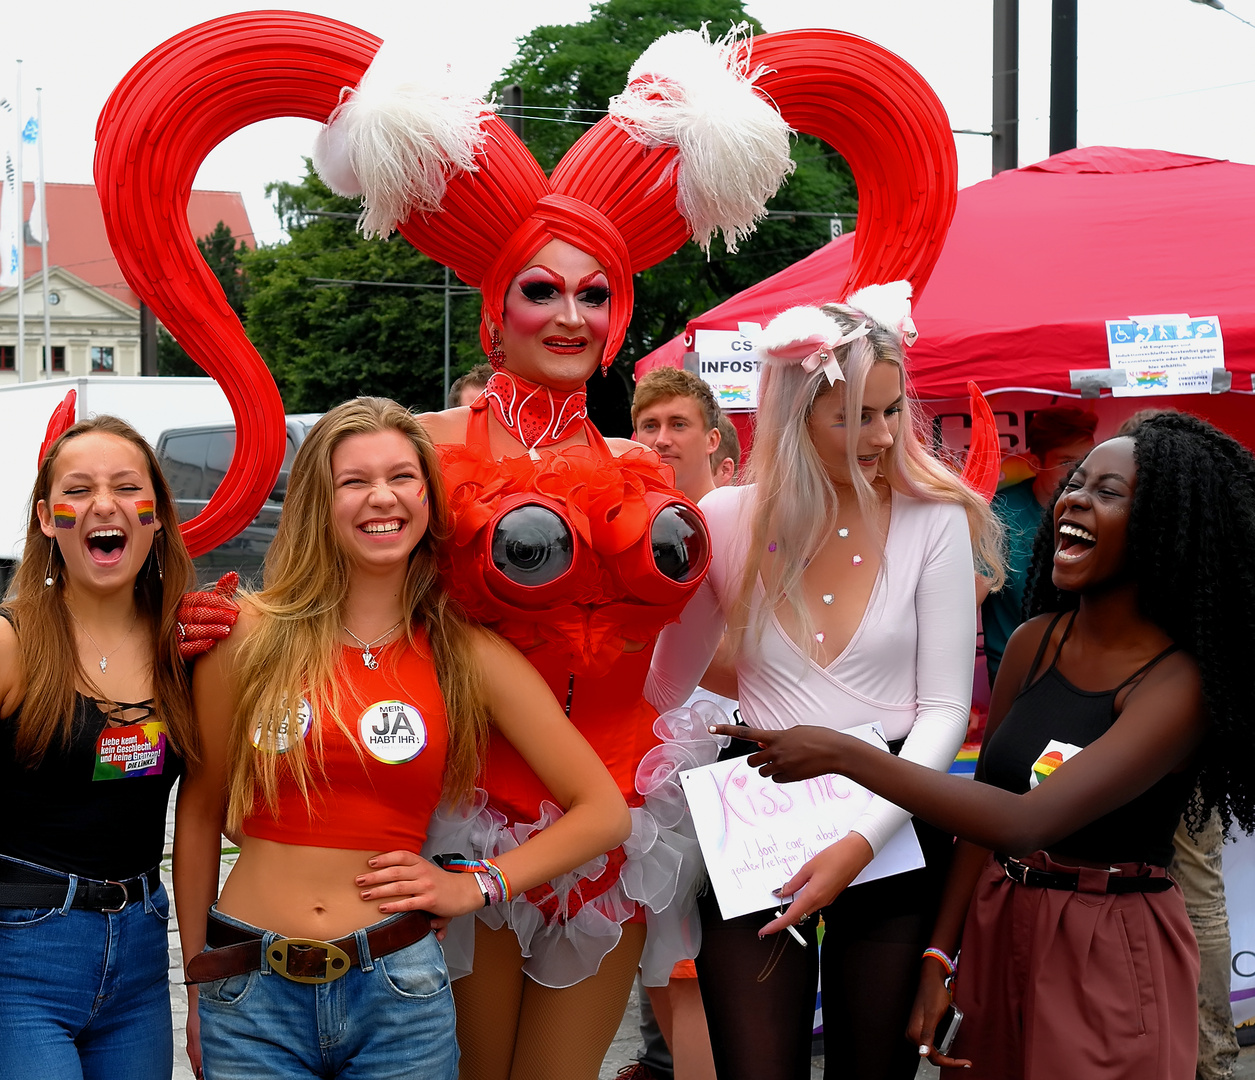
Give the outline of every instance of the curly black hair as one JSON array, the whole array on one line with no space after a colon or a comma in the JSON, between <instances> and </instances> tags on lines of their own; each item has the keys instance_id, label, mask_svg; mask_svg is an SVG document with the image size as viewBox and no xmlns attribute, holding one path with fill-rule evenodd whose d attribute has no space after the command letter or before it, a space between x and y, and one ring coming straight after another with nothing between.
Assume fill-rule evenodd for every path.
<instances>
[{"instance_id":1,"label":"curly black hair","mask_svg":"<svg viewBox=\"0 0 1255 1080\"><path fill-rule=\"evenodd\" d=\"M1141 612L1195 659L1200 671L1211 726L1199 753L1199 799L1190 806L1191 825L1197 825L1216 807L1227 831L1234 820L1248 833L1255 829L1255 691L1249 669L1255 650L1255 455L1203 419L1167 411L1140 415L1120 433L1133 438L1137 478L1128 527L1128 559L1135 575ZM1047 513L1035 540L1025 603L1025 617L1078 607L1079 595L1056 589L1051 578L1054 549L1053 515Z\"/></svg>"}]
</instances>

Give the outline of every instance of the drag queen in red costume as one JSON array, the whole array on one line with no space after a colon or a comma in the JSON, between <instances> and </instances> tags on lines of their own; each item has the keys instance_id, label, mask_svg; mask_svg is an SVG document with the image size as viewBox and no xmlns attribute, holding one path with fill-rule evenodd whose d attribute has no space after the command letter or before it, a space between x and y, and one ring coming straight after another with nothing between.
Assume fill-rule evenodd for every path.
<instances>
[{"instance_id":1,"label":"drag queen in red costume","mask_svg":"<svg viewBox=\"0 0 1255 1080\"><path fill-rule=\"evenodd\" d=\"M688 709L661 718L641 694L659 630L675 619L706 573L710 549L704 522L653 452L630 442L604 439L587 419L584 384L601 369L603 375L622 343L632 311L632 274L668 256L695 229L704 240L720 225L732 239L748 231L790 166L787 125L730 63L737 47L688 32L665 38L639 61L628 90L548 178L500 122L471 101L466 153L424 154L422 134L432 130L428 97L407 120L398 120L413 87L384 91L385 51L325 128L314 157L322 175L337 192L364 196L363 231L387 234L394 227L483 293L481 338L495 372L477 403L422 418L439 449L457 529L444 557L445 585L471 617L500 631L536 665L567 714L607 765L632 809L634 831L627 842L560 880L453 924L444 943L458 1003L464 1077L594 1077L620 1019L638 964L649 984L665 984L675 960L695 955L698 943L692 905L700 864L675 772L714 759L715 747ZM483 859L511 848L562 813L547 790L506 741L491 739L475 806L450 807L433 821L425 855L461 852ZM701 169L645 132L661 98L659 71L700 64L741 104L719 133L733 157L751 157L749 169ZM668 81L665 103L676 109L681 88ZM677 208L677 189L685 190L692 223Z\"/></svg>"}]
</instances>

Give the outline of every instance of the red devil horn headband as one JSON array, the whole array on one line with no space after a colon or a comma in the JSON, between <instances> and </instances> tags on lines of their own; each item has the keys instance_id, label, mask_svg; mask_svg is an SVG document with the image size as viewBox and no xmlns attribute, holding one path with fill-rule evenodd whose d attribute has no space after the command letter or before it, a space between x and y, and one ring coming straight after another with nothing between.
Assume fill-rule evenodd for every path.
<instances>
[{"instance_id":1,"label":"red devil horn headband","mask_svg":"<svg viewBox=\"0 0 1255 1080\"><path fill-rule=\"evenodd\" d=\"M186 222L187 199L199 165L214 146L245 125L281 115L327 120L342 103L342 89L360 84L381 44L376 37L321 15L270 11L223 16L175 36L137 63L110 97L98 124L95 176L110 241L127 282L203 369L221 382L237 418L237 448L225 479L206 510L184 529L189 548L201 552L232 536L250 522L274 483L283 453L282 407L272 380L196 246ZM752 225L781 165L753 171L780 137L732 124L751 167L723 195L718 183L737 162L718 156L692 165L684 146L703 142L702 127L685 126L702 101L721 105L720 92L707 93L668 66L667 56L690 46L673 42L657 46L608 117L584 134L548 178L508 127L494 116L477 113L478 136L438 151L444 163L426 172L411 214L396 226L415 246L475 284L534 212L548 229L543 198L554 195L582 204L620 236L631 265L608 269L620 332L630 314L630 274L667 258L695 230L701 240L722 227L733 244ZM861 205L849 278L836 295L870 283L908 279L919 296L937 258L956 203L957 163L948 120L934 93L908 64L871 42L834 30L800 30L714 44L742 91L768 104L789 127L820 137L844 155L855 176ZM711 67L706 60L681 60L680 68ZM598 260L613 260L613 252L593 251Z\"/></svg>"}]
</instances>

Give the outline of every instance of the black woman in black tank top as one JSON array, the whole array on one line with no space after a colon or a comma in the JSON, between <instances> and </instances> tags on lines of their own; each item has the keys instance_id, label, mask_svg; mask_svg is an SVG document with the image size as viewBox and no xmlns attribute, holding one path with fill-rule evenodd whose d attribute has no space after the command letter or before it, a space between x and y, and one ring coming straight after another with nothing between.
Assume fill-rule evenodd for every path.
<instances>
[{"instance_id":1,"label":"black woman in black tank top","mask_svg":"<svg viewBox=\"0 0 1255 1080\"><path fill-rule=\"evenodd\" d=\"M959 838L945 899L921 966L920 990L907 1034L933 1062L966 1077L1193 1078L1197 1038L1197 952L1179 890L1165 872L1173 831L1196 778L1202 798L1189 804L1188 819L1198 824L1216 807L1225 823L1255 828L1255 782L1241 767L1255 755L1255 710L1249 692L1249 658L1255 646L1255 458L1231 439L1194 417L1167 412L1142 419L1131 435L1099 444L1067 480L1036 541L1028 620L1009 641L993 696L976 783L928 771L824 728L738 732L761 745L748 762L782 782L839 771ZM954 986L954 1002L968 1013L947 1055L934 1049L934 1031L949 1002L946 977L961 943L963 954Z\"/></svg>"}]
</instances>

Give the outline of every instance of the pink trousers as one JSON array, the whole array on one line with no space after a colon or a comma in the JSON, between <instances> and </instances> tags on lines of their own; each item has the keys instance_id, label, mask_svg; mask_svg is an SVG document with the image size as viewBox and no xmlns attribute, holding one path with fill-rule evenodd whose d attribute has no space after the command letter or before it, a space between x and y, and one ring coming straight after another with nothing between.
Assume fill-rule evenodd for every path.
<instances>
[{"instance_id":1,"label":"pink trousers","mask_svg":"<svg viewBox=\"0 0 1255 1080\"><path fill-rule=\"evenodd\" d=\"M981 876L967 916L954 998L964 1015L951 1055L972 1060L971 1069L943 1070L944 1076L1009 1080L1194 1080L1197 1051L1198 951L1179 887L1160 892L1105 893L1106 872L1083 871L1077 892L1014 884L991 856ZM1021 861L1039 869L1075 874L1075 868L1054 862L1042 851ZM1124 875L1145 874L1148 867L1125 863L1116 869ZM1154 866L1149 873L1162 878L1166 871Z\"/></svg>"}]
</instances>

